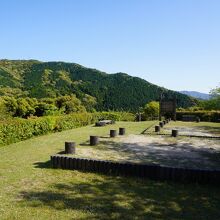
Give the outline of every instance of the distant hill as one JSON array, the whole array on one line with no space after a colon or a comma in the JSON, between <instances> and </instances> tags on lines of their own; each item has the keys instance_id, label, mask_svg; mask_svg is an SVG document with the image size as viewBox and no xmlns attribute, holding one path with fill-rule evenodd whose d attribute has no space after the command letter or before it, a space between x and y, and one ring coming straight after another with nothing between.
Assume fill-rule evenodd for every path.
<instances>
[{"instance_id":1,"label":"distant hill","mask_svg":"<svg viewBox=\"0 0 220 220\"><path fill-rule=\"evenodd\" d=\"M42 62L34 60L0 60L0 96L6 95L18 97L33 97L37 98L56 97L63 95L74 94L81 100L86 94L93 96L97 99L97 110L125 110L136 111L141 106L150 101L159 99L161 92L167 98L177 97L177 103L178 107L188 107L194 105L195 99L183 94L160 87L138 77L133 77L123 73L108 74L95 69L87 68L75 63L55 62Z\"/></svg>"},{"instance_id":2,"label":"distant hill","mask_svg":"<svg viewBox=\"0 0 220 220\"><path fill-rule=\"evenodd\" d=\"M193 97L199 99L207 100L210 99L210 95L205 93L201 93L196 91L180 91L180 93Z\"/></svg>"}]
</instances>

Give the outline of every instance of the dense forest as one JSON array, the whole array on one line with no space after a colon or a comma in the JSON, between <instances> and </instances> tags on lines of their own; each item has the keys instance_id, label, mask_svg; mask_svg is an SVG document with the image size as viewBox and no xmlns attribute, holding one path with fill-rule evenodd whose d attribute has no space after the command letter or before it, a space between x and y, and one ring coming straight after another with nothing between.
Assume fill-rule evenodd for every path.
<instances>
[{"instance_id":1,"label":"dense forest","mask_svg":"<svg viewBox=\"0 0 220 220\"><path fill-rule=\"evenodd\" d=\"M105 110L136 111L147 103L154 100L158 100L161 94L166 98L171 98L176 97L178 107L186 108L194 105L196 100L186 95L157 86L137 77L133 77L123 73L108 74L95 69L87 68L75 63L55 62L42 62L34 60L0 60L0 96L7 96L17 98L35 98L38 100L49 98L57 99L61 96L73 96L83 104L88 111L91 103L93 109L100 111Z\"/></svg>"}]
</instances>

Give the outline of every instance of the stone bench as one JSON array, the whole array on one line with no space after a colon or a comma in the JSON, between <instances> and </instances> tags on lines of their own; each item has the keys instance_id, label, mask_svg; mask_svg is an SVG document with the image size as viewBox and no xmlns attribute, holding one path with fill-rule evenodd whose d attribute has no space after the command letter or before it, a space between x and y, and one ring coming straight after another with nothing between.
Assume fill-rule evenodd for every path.
<instances>
[{"instance_id":1,"label":"stone bench","mask_svg":"<svg viewBox=\"0 0 220 220\"><path fill-rule=\"evenodd\" d=\"M114 124L114 121L112 120L102 120L100 121L95 123L96 126L104 126L110 124Z\"/></svg>"}]
</instances>

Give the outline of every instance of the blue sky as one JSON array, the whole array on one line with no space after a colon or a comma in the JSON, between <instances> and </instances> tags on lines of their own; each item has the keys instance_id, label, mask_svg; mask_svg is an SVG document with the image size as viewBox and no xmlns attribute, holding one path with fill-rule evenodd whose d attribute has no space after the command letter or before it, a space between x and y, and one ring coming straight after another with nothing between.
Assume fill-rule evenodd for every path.
<instances>
[{"instance_id":1,"label":"blue sky","mask_svg":"<svg viewBox=\"0 0 220 220\"><path fill-rule=\"evenodd\" d=\"M207 92L218 85L220 81L220 0L214 0L0 0L0 59L37 59L43 61L62 61L73 62L108 72L108 73L123 72L146 79L148 81L173 90L193 90Z\"/></svg>"}]
</instances>

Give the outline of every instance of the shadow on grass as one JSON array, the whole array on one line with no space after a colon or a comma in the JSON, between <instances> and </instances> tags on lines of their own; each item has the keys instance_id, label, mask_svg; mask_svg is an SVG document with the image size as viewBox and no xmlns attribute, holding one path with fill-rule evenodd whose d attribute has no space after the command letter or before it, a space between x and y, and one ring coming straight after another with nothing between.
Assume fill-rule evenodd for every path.
<instances>
[{"instance_id":1,"label":"shadow on grass","mask_svg":"<svg viewBox=\"0 0 220 220\"><path fill-rule=\"evenodd\" d=\"M84 147L82 146L86 147L91 146L89 141L85 141L85 142L79 144L79 146L81 146Z\"/></svg>"},{"instance_id":2,"label":"shadow on grass","mask_svg":"<svg viewBox=\"0 0 220 220\"><path fill-rule=\"evenodd\" d=\"M88 139L87 141L81 143L78 145L83 147L84 146L91 146L90 143L90 142ZM102 143L102 139L111 139L111 137L107 136L99 136L99 142ZM96 146L98 146L97 144ZM93 145L93 147L94 147L94 146Z\"/></svg>"},{"instance_id":3,"label":"shadow on grass","mask_svg":"<svg viewBox=\"0 0 220 220\"><path fill-rule=\"evenodd\" d=\"M65 151L64 150L59 152L56 154L61 154L61 155L65 154Z\"/></svg>"},{"instance_id":4,"label":"shadow on grass","mask_svg":"<svg viewBox=\"0 0 220 220\"><path fill-rule=\"evenodd\" d=\"M84 179L77 182L62 182L48 186L52 190L39 191L24 191L20 193L22 200L26 202L29 206L36 207L46 206L52 209L60 211L63 210L67 211L70 210L84 212L87 216L84 218L75 218L78 219L160 219L212 219L212 220L220 218L220 188L210 188L206 186L201 187L197 185L188 185L188 186L150 181L131 178L108 177L98 178L94 178L86 180Z\"/></svg>"},{"instance_id":5,"label":"shadow on grass","mask_svg":"<svg viewBox=\"0 0 220 220\"><path fill-rule=\"evenodd\" d=\"M110 139L111 137L107 135L103 136L99 136L100 139Z\"/></svg>"},{"instance_id":6,"label":"shadow on grass","mask_svg":"<svg viewBox=\"0 0 220 220\"><path fill-rule=\"evenodd\" d=\"M147 132L145 131L153 130L155 125L159 124L157 123L159 122L155 122L153 123L141 132L140 134L144 134Z\"/></svg>"},{"instance_id":7,"label":"shadow on grass","mask_svg":"<svg viewBox=\"0 0 220 220\"><path fill-rule=\"evenodd\" d=\"M51 161L49 160L50 161L42 162L37 162L33 164L35 168L48 169L52 169L51 165Z\"/></svg>"},{"instance_id":8,"label":"shadow on grass","mask_svg":"<svg viewBox=\"0 0 220 220\"><path fill-rule=\"evenodd\" d=\"M145 129L139 134L144 134L148 129L149 131L149 128Z\"/></svg>"}]
</instances>

